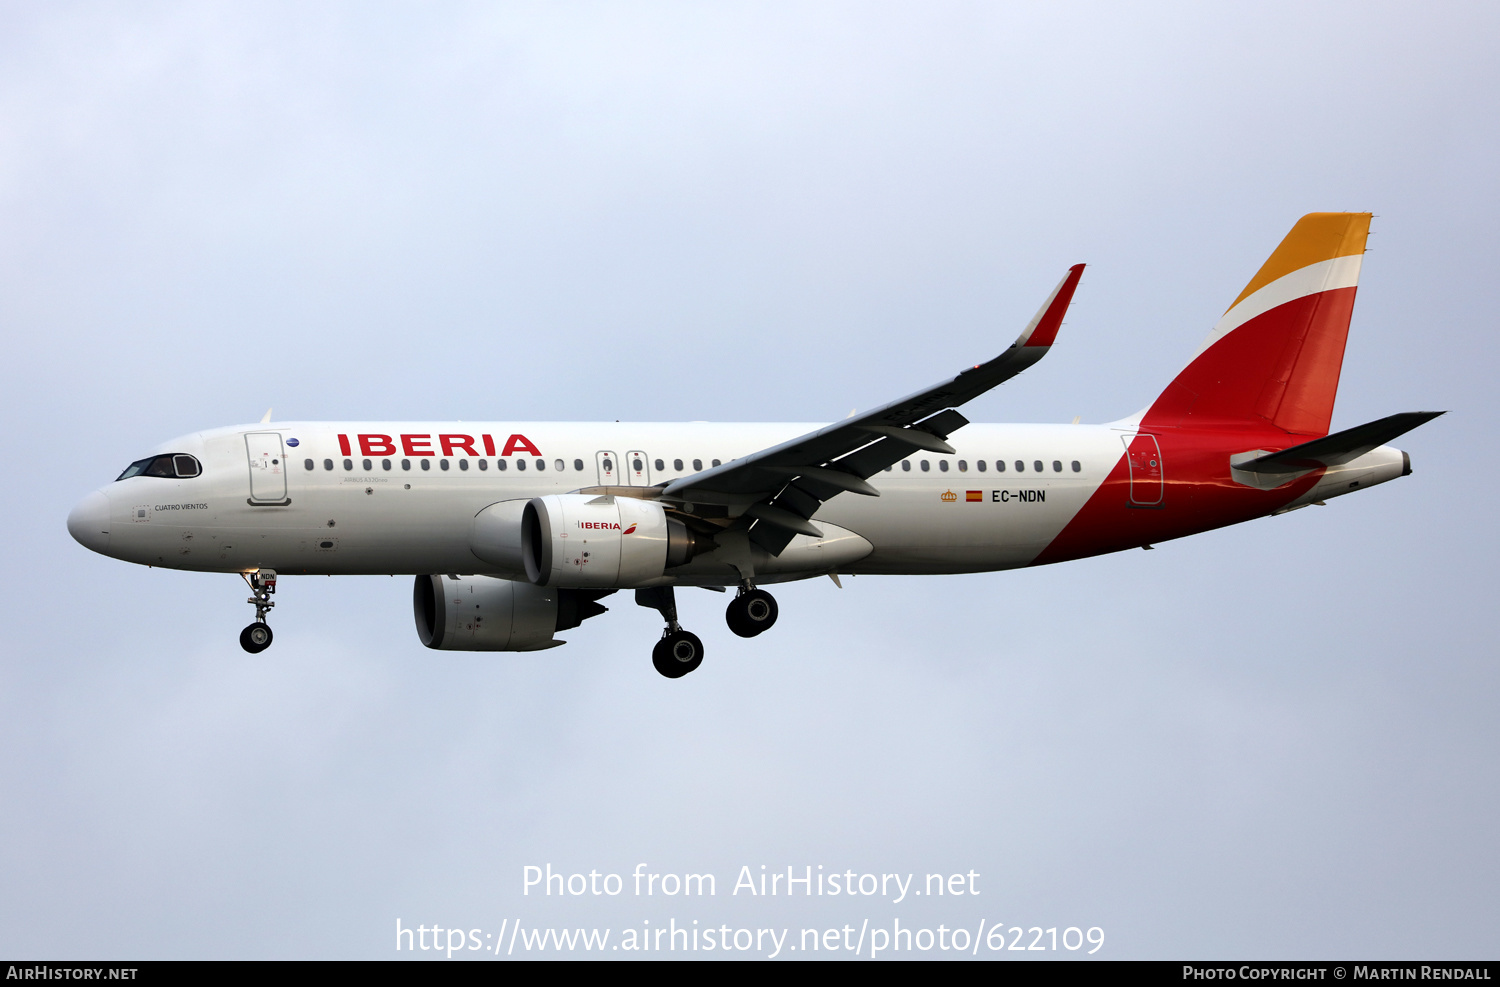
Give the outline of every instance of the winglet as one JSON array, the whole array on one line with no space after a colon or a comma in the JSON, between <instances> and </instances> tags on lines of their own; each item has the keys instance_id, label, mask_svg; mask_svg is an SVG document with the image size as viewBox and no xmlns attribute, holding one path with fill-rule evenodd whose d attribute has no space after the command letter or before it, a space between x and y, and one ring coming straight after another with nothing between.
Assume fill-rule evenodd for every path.
<instances>
[{"instance_id":1,"label":"winglet","mask_svg":"<svg viewBox=\"0 0 1500 987\"><path fill-rule=\"evenodd\" d=\"M1077 264L1072 266L1016 341L1016 346L1033 347L1050 347L1054 341L1081 277L1085 264Z\"/></svg>"}]
</instances>

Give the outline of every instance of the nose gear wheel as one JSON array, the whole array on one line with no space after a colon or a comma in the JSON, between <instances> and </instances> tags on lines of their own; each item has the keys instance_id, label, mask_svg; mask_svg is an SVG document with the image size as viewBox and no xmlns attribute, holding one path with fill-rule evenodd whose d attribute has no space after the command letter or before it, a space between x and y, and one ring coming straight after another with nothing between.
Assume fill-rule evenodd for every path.
<instances>
[{"instance_id":1,"label":"nose gear wheel","mask_svg":"<svg viewBox=\"0 0 1500 987\"><path fill-rule=\"evenodd\" d=\"M240 644L245 651L252 654L257 654L269 647L272 642L273 634L269 625L258 620L244 628L240 635Z\"/></svg>"}]
</instances>

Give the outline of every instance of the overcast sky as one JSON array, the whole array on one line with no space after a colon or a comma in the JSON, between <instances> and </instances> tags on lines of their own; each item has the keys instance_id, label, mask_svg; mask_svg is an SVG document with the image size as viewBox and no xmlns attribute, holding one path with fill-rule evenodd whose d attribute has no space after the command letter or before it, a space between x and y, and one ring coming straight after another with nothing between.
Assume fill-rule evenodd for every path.
<instances>
[{"instance_id":1,"label":"overcast sky","mask_svg":"<svg viewBox=\"0 0 1500 987\"><path fill-rule=\"evenodd\" d=\"M1499 7L1486 3L1086 4L0 4L0 384L9 532L0 544L0 956L391 958L395 922L499 930L502 921L544 926L837 927L881 923L1104 928L1108 958L1248 957L1493 958L1500 949L1496 596L1495 346ZM1333 427L1414 409L1453 412L1403 438L1415 475L1317 508L1113 557L995 575L826 579L781 587L778 627L753 642L728 633L721 595L683 590L679 607L708 650L699 672L669 683L648 662L660 620L620 596L555 650L526 656L434 653L416 640L408 578L284 579L271 650L252 658L236 642L251 613L238 577L143 569L86 552L65 531L68 508L162 440L275 412L282 419L830 420L925 386L1004 347L1071 263L1090 264L1059 343L1041 366L965 408L979 421L1113 421L1153 399L1300 214L1329 209L1376 213ZM979 897L762 899L728 894L741 866L883 873L978 872ZM522 867L548 863L565 872L709 872L720 882L714 899L522 897Z\"/></svg>"}]
</instances>

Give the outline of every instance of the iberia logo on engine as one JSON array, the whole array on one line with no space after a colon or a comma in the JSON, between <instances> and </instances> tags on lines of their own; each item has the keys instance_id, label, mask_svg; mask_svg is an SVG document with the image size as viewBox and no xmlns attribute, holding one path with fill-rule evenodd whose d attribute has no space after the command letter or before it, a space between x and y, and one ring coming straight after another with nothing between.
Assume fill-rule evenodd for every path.
<instances>
[{"instance_id":1,"label":"iberia logo on engine","mask_svg":"<svg viewBox=\"0 0 1500 987\"><path fill-rule=\"evenodd\" d=\"M619 523L611 522L576 521L576 525L581 529L592 530L620 530L621 527ZM633 524L630 530L633 531L635 526Z\"/></svg>"}]
</instances>

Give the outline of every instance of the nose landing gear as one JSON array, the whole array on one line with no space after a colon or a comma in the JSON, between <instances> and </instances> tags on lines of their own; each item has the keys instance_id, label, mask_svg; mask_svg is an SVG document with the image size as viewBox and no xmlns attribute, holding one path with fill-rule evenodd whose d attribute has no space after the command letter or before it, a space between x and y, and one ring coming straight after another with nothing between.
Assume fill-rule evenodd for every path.
<instances>
[{"instance_id":1,"label":"nose landing gear","mask_svg":"<svg viewBox=\"0 0 1500 987\"><path fill-rule=\"evenodd\" d=\"M662 638L653 648L652 657L653 665L660 674L669 678L679 678L697 669L702 662L704 651L701 640L695 635L682 629L678 622L673 586L636 589L636 601L638 605L655 609L661 613L667 625Z\"/></svg>"},{"instance_id":2,"label":"nose landing gear","mask_svg":"<svg viewBox=\"0 0 1500 987\"><path fill-rule=\"evenodd\" d=\"M738 595L731 601L726 610L726 620L731 631L739 636L747 638L753 637L769 629L777 620L779 609L774 597L764 590L742 587Z\"/></svg>"},{"instance_id":3,"label":"nose landing gear","mask_svg":"<svg viewBox=\"0 0 1500 987\"><path fill-rule=\"evenodd\" d=\"M276 604L269 598L275 593L277 577L276 572L269 568L241 574L253 594L246 600L256 608L255 621L243 629L240 635L240 643L245 652L257 654L269 647L273 639L273 633L265 617Z\"/></svg>"}]
</instances>

